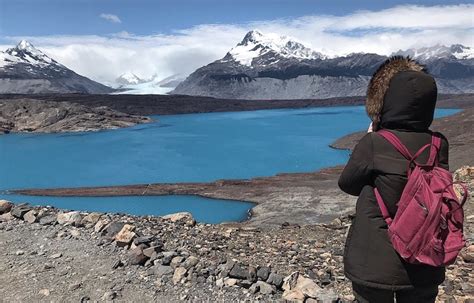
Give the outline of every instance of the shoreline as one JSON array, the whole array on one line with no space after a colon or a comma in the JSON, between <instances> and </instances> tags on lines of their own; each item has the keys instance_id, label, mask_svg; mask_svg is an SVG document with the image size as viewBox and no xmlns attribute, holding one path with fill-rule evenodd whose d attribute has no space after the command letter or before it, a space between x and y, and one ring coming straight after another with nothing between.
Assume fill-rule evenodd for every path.
<instances>
[{"instance_id":1,"label":"shoreline","mask_svg":"<svg viewBox=\"0 0 474 303\"><path fill-rule=\"evenodd\" d=\"M8 190L14 194L37 196L90 197L123 196L193 195L209 198L255 203L255 206L250 209L251 218L239 223L244 225L257 226L270 226L279 225L286 222L290 224L312 224L331 221L339 216L348 214L353 210L355 203L355 198L341 192L337 185L337 180L343 165L339 165L310 172L290 173L280 173L272 176L258 177L246 179L222 179L211 182L196 182L162 183L70 188L38 189L30 189ZM467 135L474 133L473 123L474 119L474 93L468 99L457 101L458 106L462 111L453 115L436 119L433 124L433 130L442 130L450 140L450 162L452 171L463 165L473 165L471 155L474 154L474 140ZM328 146L332 148L351 150L365 132L354 132L339 138ZM440 102L439 107L453 107L456 100L447 100Z\"/></svg>"},{"instance_id":2,"label":"shoreline","mask_svg":"<svg viewBox=\"0 0 474 303\"><path fill-rule=\"evenodd\" d=\"M328 222L338 217L349 214L355 203L355 197L344 194L337 188L337 179L342 168L341 165L306 173L283 173L268 177L258 177L249 179L217 180L213 182L171 183L140 184L119 186L43 189L29 189L9 190L9 193L28 196L83 197L143 196L178 195L193 195L205 198L230 200L238 202L247 202L256 204L250 210L251 215L249 219L238 223L243 225L267 227L276 226L286 223L293 224L312 224Z\"/></svg>"}]
</instances>

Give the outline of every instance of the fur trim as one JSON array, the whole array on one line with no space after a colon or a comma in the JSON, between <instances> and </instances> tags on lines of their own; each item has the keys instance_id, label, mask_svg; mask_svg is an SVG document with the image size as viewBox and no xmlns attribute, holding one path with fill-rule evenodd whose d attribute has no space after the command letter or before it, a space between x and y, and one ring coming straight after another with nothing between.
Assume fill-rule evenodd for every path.
<instances>
[{"instance_id":1,"label":"fur trim","mask_svg":"<svg viewBox=\"0 0 474 303\"><path fill-rule=\"evenodd\" d=\"M404 71L418 71L427 72L426 67L409 57L397 56L392 56L379 66L373 75L369 83L367 91L366 110L368 115L374 123L378 123L380 120L380 116L383 106L385 94L389 88L389 84L393 76L398 73Z\"/></svg>"}]
</instances>

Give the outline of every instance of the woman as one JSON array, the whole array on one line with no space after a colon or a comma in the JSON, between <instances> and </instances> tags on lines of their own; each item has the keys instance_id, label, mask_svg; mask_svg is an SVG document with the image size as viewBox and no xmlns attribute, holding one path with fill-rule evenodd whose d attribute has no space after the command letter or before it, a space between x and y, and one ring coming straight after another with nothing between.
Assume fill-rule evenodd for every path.
<instances>
[{"instance_id":1,"label":"woman","mask_svg":"<svg viewBox=\"0 0 474 303\"><path fill-rule=\"evenodd\" d=\"M347 236L344 257L344 268L346 276L352 281L354 294L358 302L372 302L377 303L394 302L394 296L400 302L435 302L438 291L438 285L444 281L445 268L410 264L401 259L392 246L387 234L387 227L377 203L374 193L374 186L377 187L386 204L392 218L394 217L401 194L407 181L406 173L408 161L387 141L369 128L369 133L364 136L355 148L339 180L339 187L348 194L359 196L356 207L356 216ZM374 74L368 86L366 106L373 130L387 129L394 133L407 147L413 153L432 140L429 128L433 120L437 94L435 79L427 73L423 66L409 58L395 56L383 63ZM448 170L448 141L443 137L438 157L440 166ZM426 151L417 159L422 163L427 161L430 152Z\"/></svg>"}]
</instances>

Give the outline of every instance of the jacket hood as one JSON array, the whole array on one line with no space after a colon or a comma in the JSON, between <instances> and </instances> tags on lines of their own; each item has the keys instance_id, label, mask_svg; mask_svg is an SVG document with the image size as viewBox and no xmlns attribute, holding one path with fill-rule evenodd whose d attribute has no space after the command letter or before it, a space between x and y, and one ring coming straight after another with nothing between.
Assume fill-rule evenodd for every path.
<instances>
[{"instance_id":1,"label":"jacket hood","mask_svg":"<svg viewBox=\"0 0 474 303\"><path fill-rule=\"evenodd\" d=\"M379 123L381 128L414 131L427 131L433 121L437 95L437 90L436 83L433 77L427 73L415 71L404 71L398 73L391 79L389 87L385 95Z\"/></svg>"},{"instance_id":2,"label":"jacket hood","mask_svg":"<svg viewBox=\"0 0 474 303\"><path fill-rule=\"evenodd\" d=\"M420 95L424 95L426 99L430 94L420 92L420 89L432 90L434 87L418 87L413 84L425 81L415 81L414 78L421 78L425 75L429 76L424 66L409 57L397 56L392 56L379 66L373 75L368 85L366 103L366 110L371 120L375 123L379 124L382 120L382 114L385 103L389 103L384 113L387 114L387 110L397 103L399 103L396 107L400 110L405 106L409 106L412 102L416 103L422 100L418 100ZM410 76L401 77L392 82L392 79L401 72L418 72ZM435 96L434 102L437 101Z\"/></svg>"}]
</instances>

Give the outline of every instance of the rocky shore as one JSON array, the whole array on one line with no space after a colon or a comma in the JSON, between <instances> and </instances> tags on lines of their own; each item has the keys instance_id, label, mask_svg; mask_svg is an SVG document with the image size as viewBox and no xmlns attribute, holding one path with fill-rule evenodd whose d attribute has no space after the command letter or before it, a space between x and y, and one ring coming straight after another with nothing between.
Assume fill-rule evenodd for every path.
<instances>
[{"instance_id":1,"label":"rocky shore","mask_svg":"<svg viewBox=\"0 0 474 303\"><path fill-rule=\"evenodd\" d=\"M233 223L215 225L196 223L189 213L181 213L160 217L141 217L59 210L49 207L33 207L26 205L13 205L5 201L0 201L0 285L0 297L6 302L77 302L108 301L173 302L178 301L201 302L282 302L286 300L298 302L349 302L353 299L349 282L343 275L342 258L345 237L352 216L343 216L325 224L302 225L285 223L265 229ZM456 263L448 268L447 279L441 287L438 302L471 302L474 298L474 245L474 219L472 203L468 202L466 209L466 236L469 242ZM474 189L474 167L466 167L456 172L456 178L467 182Z\"/></svg>"},{"instance_id":2,"label":"rocky shore","mask_svg":"<svg viewBox=\"0 0 474 303\"><path fill-rule=\"evenodd\" d=\"M257 204L251 211L251 218L244 223L248 226L256 226L264 228L282 224L286 222L293 224L312 224L320 222L327 222L340 216L350 213L354 208L356 197L350 196L340 191L337 185L337 179L343 167L335 167L321 170L315 173L294 173L280 174L270 177L263 177L244 180L222 180L206 183L181 183L167 184L163 183L122 186L77 188L41 189L27 189L12 191L17 194L47 196L129 196L182 194L191 195L197 195L210 198L236 200L253 202Z\"/></svg>"},{"instance_id":3,"label":"rocky shore","mask_svg":"<svg viewBox=\"0 0 474 303\"><path fill-rule=\"evenodd\" d=\"M132 126L138 124L151 122L152 120L147 117L127 114L105 107L93 107L67 102L54 102L22 98L20 99L0 99L0 133L19 132L35 132L39 133L95 131L107 129L113 129Z\"/></svg>"}]
</instances>

